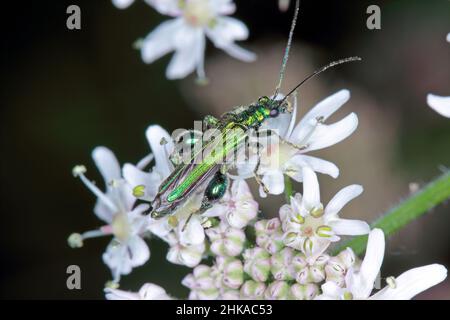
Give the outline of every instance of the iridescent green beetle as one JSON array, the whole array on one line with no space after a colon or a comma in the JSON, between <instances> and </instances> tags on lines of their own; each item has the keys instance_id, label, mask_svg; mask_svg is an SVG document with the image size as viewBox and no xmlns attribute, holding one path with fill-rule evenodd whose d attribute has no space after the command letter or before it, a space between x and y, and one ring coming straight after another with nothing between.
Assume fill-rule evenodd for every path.
<instances>
[{"instance_id":1,"label":"iridescent green beetle","mask_svg":"<svg viewBox=\"0 0 450 320\"><path fill-rule=\"evenodd\" d=\"M214 129L218 131L221 139L213 140L203 145L199 151L193 153L188 160L176 165L174 171L161 184L154 200L151 204L152 208L151 214L154 219L172 213L179 207L195 192L203 191L203 199L200 207L197 211L192 213L201 212L209 208L224 196L228 186L228 179L226 174L232 164L222 162L228 158L230 154L235 153L246 144L250 131L257 131L268 119L277 117L281 114L292 112L292 108L287 98L309 79L333 66L351 61L360 60L357 56L333 62L317 70L302 81L284 97L278 100L275 99L278 95L283 79L299 10L299 1L297 0L294 16L283 60L278 83L272 99L264 95L251 105L238 107L231 111L226 113L218 119L212 116L206 116L203 122L204 129ZM259 160L253 172L256 180L262 187L266 189L257 173L259 166ZM302 146L296 146L278 137L282 143L286 143L295 148L302 149Z\"/></svg>"}]
</instances>

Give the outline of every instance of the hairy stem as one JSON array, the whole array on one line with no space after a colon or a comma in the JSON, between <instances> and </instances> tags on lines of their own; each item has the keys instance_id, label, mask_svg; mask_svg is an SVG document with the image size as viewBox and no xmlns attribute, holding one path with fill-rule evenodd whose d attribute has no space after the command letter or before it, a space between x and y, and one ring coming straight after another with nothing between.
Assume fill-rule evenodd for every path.
<instances>
[{"instance_id":1,"label":"hairy stem","mask_svg":"<svg viewBox=\"0 0 450 320\"><path fill-rule=\"evenodd\" d=\"M386 236L390 236L405 226L412 221L427 213L431 209L450 198L450 169L425 186L425 187L398 204L377 220L371 224L371 228L379 228L383 230ZM364 252L367 244L367 235L354 238L337 247L334 251L335 254L348 247L352 248L354 252L358 255Z\"/></svg>"}]
</instances>

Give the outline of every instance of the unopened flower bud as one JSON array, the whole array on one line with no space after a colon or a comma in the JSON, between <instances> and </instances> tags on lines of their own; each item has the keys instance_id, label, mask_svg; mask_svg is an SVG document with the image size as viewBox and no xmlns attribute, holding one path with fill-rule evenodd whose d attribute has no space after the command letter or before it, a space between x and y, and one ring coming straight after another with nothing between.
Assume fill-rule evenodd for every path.
<instances>
[{"instance_id":1,"label":"unopened flower bud","mask_svg":"<svg viewBox=\"0 0 450 320\"><path fill-rule=\"evenodd\" d=\"M283 234L281 228L281 223L278 218L274 218L270 220L260 220L255 224L256 242L259 246L265 249L272 254L279 251L284 247L283 240Z\"/></svg>"},{"instance_id":2,"label":"unopened flower bud","mask_svg":"<svg viewBox=\"0 0 450 320\"><path fill-rule=\"evenodd\" d=\"M224 285L228 287L233 289L237 289L242 285L243 281L243 269L242 262L237 259L233 259L229 258L224 264L223 269L223 276L222 281Z\"/></svg>"},{"instance_id":3,"label":"unopened flower bud","mask_svg":"<svg viewBox=\"0 0 450 320\"><path fill-rule=\"evenodd\" d=\"M294 253L293 249L287 247L280 251L272 255L271 260L271 271L273 276L275 280L293 280L293 275L292 277L293 271L292 260Z\"/></svg>"},{"instance_id":4,"label":"unopened flower bud","mask_svg":"<svg viewBox=\"0 0 450 320\"><path fill-rule=\"evenodd\" d=\"M241 294L242 297L250 299L261 299L264 297L264 293L266 289L266 287L265 283L261 282L257 282L253 280L247 280L242 286L240 290Z\"/></svg>"},{"instance_id":5,"label":"unopened flower bud","mask_svg":"<svg viewBox=\"0 0 450 320\"><path fill-rule=\"evenodd\" d=\"M269 275L270 271L270 254L266 251L259 247L251 249L247 249L244 253L244 271L252 277L255 281L264 282L266 281Z\"/></svg>"},{"instance_id":6,"label":"unopened flower bud","mask_svg":"<svg viewBox=\"0 0 450 320\"><path fill-rule=\"evenodd\" d=\"M288 282L280 281L275 281L268 286L265 292L265 298L269 300L285 300L290 298L290 286L286 283Z\"/></svg>"},{"instance_id":7,"label":"unopened flower bud","mask_svg":"<svg viewBox=\"0 0 450 320\"><path fill-rule=\"evenodd\" d=\"M315 298L319 292L319 288L318 285L310 283L308 284L303 285L296 283L298 284L294 284L291 288L291 295L294 299L299 300L311 300Z\"/></svg>"}]
</instances>

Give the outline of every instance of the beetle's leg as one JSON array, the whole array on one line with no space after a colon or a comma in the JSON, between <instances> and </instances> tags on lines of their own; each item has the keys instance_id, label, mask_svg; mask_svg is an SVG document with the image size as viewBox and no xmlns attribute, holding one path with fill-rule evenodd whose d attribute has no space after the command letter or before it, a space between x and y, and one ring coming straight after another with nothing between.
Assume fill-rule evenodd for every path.
<instances>
[{"instance_id":1,"label":"beetle's leg","mask_svg":"<svg viewBox=\"0 0 450 320\"><path fill-rule=\"evenodd\" d=\"M268 131L272 134L276 135L281 142L282 143L286 144L300 151L304 151L308 146L308 144L303 144L301 145L295 144L285 139L279 135L276 131L270 129L266 130Z\"/></svg>"},{"instance_id":2,"label":"beetle's leg","mask_svg":"<svg viewBox=\"0 0 450 320\"><path fill-rule=\"evenodd\" d=\"M308 141L309 139L315 131L319 124L323 124L324 120L325 119L321 116L316 118L316 122L315 124L310 130L300 144L295 144L289 141L288 141L279 135L276 131L269 129L267 130L275 134L279 138L281 142L286 144L300 151L303 151L310 146L306 143L302 143Z\"/></svg>"}]
</instances>

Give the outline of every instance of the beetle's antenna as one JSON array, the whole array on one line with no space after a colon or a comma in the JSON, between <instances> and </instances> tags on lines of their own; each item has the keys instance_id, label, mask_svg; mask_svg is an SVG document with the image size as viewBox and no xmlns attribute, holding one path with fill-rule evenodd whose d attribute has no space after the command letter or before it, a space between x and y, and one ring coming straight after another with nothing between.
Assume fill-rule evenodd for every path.
<instances>
[{"instance_id":1,"label":"beetle's antenna","mask_svg":"<svg viewBox=\"0 0 450 320\"><path fill-rule=\"evenodd\" d=\"M356 61L360 61L363 60L359 57L355 56L354 57L350 57L330 62L330 63L316 70L312 73L309 75L297 85L281 100L280 101L278 105L280 105L294 92L305 83L312 78L328 69L338 65L350 62Z\"/></svg>"},{"instance_id":2,"label":"beetle's antenna","mask_svg":"<svg viewBox=\"0 0 450 320\"><path fill-rule=\"evenodd\" d=\"M294 32L296 26L299 10L300 4L300 0L296 0L296 4L295 9L294 16L292 21L290 30L288 40L282 62L282 65L280 71L278 83L275 90L274 97L275 98L279 92L280 89L283 81L287 63L288 62L289 54L292 43Z\"/></svg>"}]
</instances>

